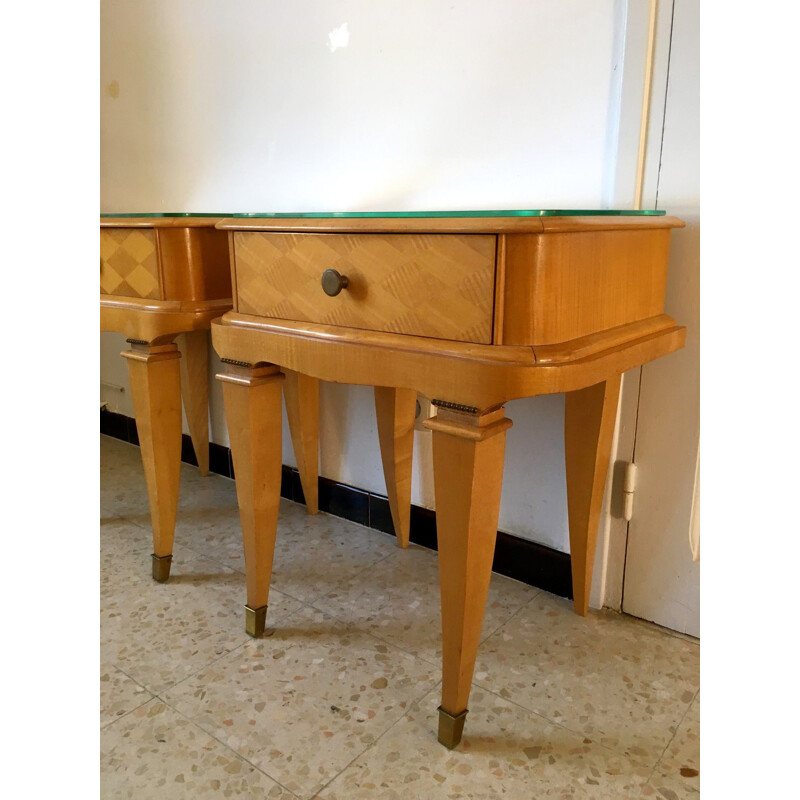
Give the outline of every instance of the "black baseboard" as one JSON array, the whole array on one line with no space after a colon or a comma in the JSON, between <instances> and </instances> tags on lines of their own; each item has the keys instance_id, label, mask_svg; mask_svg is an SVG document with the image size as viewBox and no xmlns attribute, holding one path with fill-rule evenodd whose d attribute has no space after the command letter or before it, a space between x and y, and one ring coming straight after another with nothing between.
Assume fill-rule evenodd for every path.
<instances>
[{"instance_id":1,"label":"black baseboard","mask_svg":"<svg viewBox=\"0 0 800 800\"><path fill-rule=\"evenodd\" d=\"M572 598L571 560L567 554L498 530L493 566L493 571L563 597ZM320 510L358 523L390 535L395 535L387 497L321 477L319 477L319 506ZM411 505L410 538L413 543L435 550L437 546L435 511ZM100 433L138 445L138 437L135 420L124 415L100 410ZM297 468L282 465L281 496L296 502L306 504ZM228 478L235 477L229 448L210 442L210 471ZM189 436L183 433L182 450L182 462L197 466L196 456Z\"/></svg>"}]
</instances>

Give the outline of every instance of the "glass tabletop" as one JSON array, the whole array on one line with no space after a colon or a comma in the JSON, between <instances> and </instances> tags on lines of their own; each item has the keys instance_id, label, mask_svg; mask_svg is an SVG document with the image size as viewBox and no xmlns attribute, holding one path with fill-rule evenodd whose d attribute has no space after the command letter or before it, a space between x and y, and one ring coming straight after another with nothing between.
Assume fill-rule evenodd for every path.
<instances>
[{"instance_id":1,"label":"glass tabletop","mask_svg":"<svg viewBox=\"0 0 800 800\"><path fill-rule=\"evenodd\" d=\"M100 214L101 218L210 218L215 217L280 219L375 218L472 218L513 217L609 216L663 216L666 212L662 210L614 210L610 209L594 210L533 209L521 210L509 210L433 211L387 211L365 212L309 212L287 213L187 213L181 212Z\"/></svg>"}]
</instances>

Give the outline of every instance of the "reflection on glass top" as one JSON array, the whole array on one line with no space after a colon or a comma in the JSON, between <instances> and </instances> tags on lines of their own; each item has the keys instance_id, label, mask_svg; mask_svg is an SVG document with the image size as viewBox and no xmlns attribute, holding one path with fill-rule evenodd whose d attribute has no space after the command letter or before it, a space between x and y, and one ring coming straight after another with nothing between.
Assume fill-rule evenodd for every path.
<instances>
[{"instance_id":1,"label":"reflection on glass top","mask_svg":"<svg viewBox=\"0 0 800 800\"><path fill-rule=\"evenodd\" d=\"M339 212L269 213L134 213L100 214L101 218L206 218L217 217L240 218L289 219L304 218L314 219L337 218L476 218L499 217L546 217L577 216L663 216L666 212L662 210L585 210L536 209L532 210L484 210L462 211L417 211Z\"/></svg>"}]
</instances>

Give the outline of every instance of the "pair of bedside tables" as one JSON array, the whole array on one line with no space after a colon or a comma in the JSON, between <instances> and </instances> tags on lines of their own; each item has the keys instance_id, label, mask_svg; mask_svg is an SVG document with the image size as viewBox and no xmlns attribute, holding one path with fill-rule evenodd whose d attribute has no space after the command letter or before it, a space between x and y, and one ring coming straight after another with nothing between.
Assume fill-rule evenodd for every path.
<instances>
[{"instance_id":1,"label":"pair of bedside tables","mask_svg":"<svg viewBox=\"0 0 800 800\"><path fill-rule=\"evenodd\" d=\"M201 471L208 472L207 335L227 369L221 376L241 520L246 566L246 628L255 637L264 631L278 515L281 475L281 398L284 393L294 449L309 512L317 511L319 380L373 386L386 485L399 546L408 546L413 436L417 392L430 398L438 413L424 424L432 433L442 621L443 667L438 741L452 749L461 739L489 583L498 521L506 431L512 424L502 408L509 399L565 392L565 452L574 606L578 614L587 614L596 539L623 372L683 347L686 330L663 313L670 234L684 223L659 212L512 211L277 215L138 215L101 217L101 329L123 332L131 346L126 356L149 497L154 540L153 577L167 580L174 536L181 444L181 396Z\"/></svg>"}]
</instances>

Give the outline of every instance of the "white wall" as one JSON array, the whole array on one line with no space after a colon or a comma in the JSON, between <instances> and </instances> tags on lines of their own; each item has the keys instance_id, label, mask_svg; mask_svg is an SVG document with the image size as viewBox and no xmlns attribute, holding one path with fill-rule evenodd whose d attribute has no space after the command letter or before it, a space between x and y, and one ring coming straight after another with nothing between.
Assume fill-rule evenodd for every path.
<instances>
[{"instance_id":1,"label":"white wall","mask_svg":"<svg viewBox=\"0 0 800 800\"><path fill-rule=\"evenodd\" d=\"M635 165L641 71L646 43L645 0L510 0L491 4L477 0L334 0L293 3L264 0L104 0L101 7L101 207L104 212L163 211L219 212L333 210L404 210L631 206L634 186L628 180ZM508 436L500 528L566 552L568 546L563 445L563 396L509 402L507 412L515 424ZM321 474L374 491L384 491L371 395L368 388L325 385L322 398ZM412 502L433 507L429 434L417 433ZM122 336L103 335L101 378L125 385ZM220 388L214 385L211 398L212 440L227 445ZM104 391L110 407L132 415L128 393ZM331 49L329 34L347 24L348 46ZM295 464L285 425L284 463Z\"/></svg>"},{"instance_id":2,"label":"white wall","mask_svg":"<svg viewBox=\"0 0 800 800\"><path fill-rule=\"evenodd\" d=\"M101 190L103 211L273 211L596 206L601 200L607 134L614 121L608 119L609 98L614 90L615 0L516 0L492 4L477 0L308 0L105 0L101 6ZM346 24L348 45L331 50L329 35Z\"/></svg>"}]
</instances>

